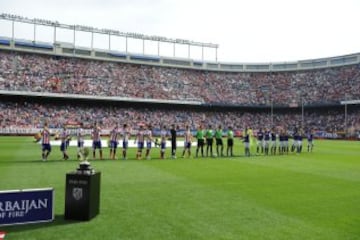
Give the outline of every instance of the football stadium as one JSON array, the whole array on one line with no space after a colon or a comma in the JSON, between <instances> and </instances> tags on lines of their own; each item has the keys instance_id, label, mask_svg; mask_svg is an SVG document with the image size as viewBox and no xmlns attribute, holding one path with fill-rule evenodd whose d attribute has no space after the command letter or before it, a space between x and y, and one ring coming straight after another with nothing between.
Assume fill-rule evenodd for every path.
<instances>
[{"instance_id":1,"label":"football stadium","mask_svg":"<svg viewBox=\"0 0 360 240\"><path fill-rule=\"evenodd\" d=\"M13 35L0 37L0 239L167 239L360 239L360 53L325 58L274 63L224 63L217 60L219 45L186 40L152 36L30 18L9 14L1 14L0 19L10 24ZM51 189L52 201L5 199L9 194L27 194L30 190ZM76 218L87 191L79 187L68 190L73 182L88 185L90 194L88 198L90 217L84 219ZM190 53L194 47L202 50L202 56L199 60L177 57L175 53L180 44ZM36 29L42 25L54 30L53 42L36 41ZM19 39L14 36L17 24L27 24L34 32L34 39ZM94 34L109 36L109 49L98 49L92 46ZM78 32L88 32L92 42L89 48L76 46L75 41ZM110 45L112 36L126 39L125 51L112 51ZM127 45L131 38L142 42L143 53L135 54L128 51ZM49 219L28 220L31 211L37 216L46 205L51 211ZM73 33L73 42L56 41L59 28ZM160 49L164 43L173 45L174 56L161 56ZM158 54L148 55L144 51L148 41L157 43ZM214 60L203 59L205 49L210 49L214 54ZM68 177L80 177L69 181Z\"/></svg>"}]
</instances>

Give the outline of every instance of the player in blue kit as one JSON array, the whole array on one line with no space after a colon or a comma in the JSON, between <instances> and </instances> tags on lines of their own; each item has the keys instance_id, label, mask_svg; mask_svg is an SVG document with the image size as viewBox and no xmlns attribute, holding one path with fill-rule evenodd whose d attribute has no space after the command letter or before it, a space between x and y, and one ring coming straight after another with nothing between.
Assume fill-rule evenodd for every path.
<instances>
[{"instance_id":1,"label":"player in blue kit","mask_svg":"<svg viewBox=\"0 0 360 240\"><path fill-rule=\"evenodd\" d=\"M308 152L312 152L313 150L314 145L313 142L314 135L313 137L313 132L311 129L307 135L307 144L308 142L307 148Z\"/></svg>"},{"instance_id":2,"label":"player in blue kit","mask_svg":"<svg viewBox=\"0 0 360 240\"><path fill-rule=\"evenodd\" d=\"M295 152L293 151L297 150L298 139L299 135L298 130L296 127L294 130L293 137L293 141L291 147L291 152Z\"/></svg>"},{"instance_id":3,"label":"player in blue kit","mask_svg":"<svg viewBox=\"0 0 360 240\"><path fill-rule=\"evenodd\" d=\"M283 129L281 129L279 135L279 144L278 151L280 155L283 155L285 152L285 134Z\"/></svg>"},{"instance_id":4,"label":"player in blue kit","mask_svg":"<svg viewBox=\"0 0 360 240\"><path fill-rule=\"evenodd\" d=\"M260 154L260 152L259 152L261 148L261 153L263 153L264 149L263 143L264 135L264 134L261 128L260 128L258 132L257 133L257 137L256 135L257 139L257 154Z\"/></svg>"},{"instance_id":5,"label":"player in blue kit","mask_svg":"<svg viewBox=\"0 0 360 240\"><path fill-rule=\"evenodd\" d=\"M271 155L276 155L276 132L274 128L273 128L270 134L271 140Z\"/></svg>"},{"instance_id":6,"label":"player in blue kit","mask_svg":"<svg viewBox=\"0 0 360 240\"><path fill-rule=\"evenodd\" d=\"M60 134L60 141L61 139L60 149L63 154L63 160L68 160L69 158L68 154L67 153L68 143L67 143L69 138L69 134L66 128L66 126L64 126L62 132Z\"/></svg>"},{"instance_id":7,"label":"player in blue kit","mask_svg":"<svg viewBox=\"0 0 360 240\"><path fill-rule=\"evenodd\" d=\"M284 138L283 136L284 140L284 146L286 154L290 153L289 152L289 136L286 130L284 130Z\"/></svg>"},{"instance_id":8,"label":"player in blue kit","mask_svg":"<svg viewBox=\"0 0 360 240\"><path fill-rule=\"evenodd\" d=\"M304 134L302 129L300 129L299 133L298 131L297 142L297 146L296 144L297 148L297 152L298 154L302 152L302 144L303 136Z\"/></svg>"}]
</instances>

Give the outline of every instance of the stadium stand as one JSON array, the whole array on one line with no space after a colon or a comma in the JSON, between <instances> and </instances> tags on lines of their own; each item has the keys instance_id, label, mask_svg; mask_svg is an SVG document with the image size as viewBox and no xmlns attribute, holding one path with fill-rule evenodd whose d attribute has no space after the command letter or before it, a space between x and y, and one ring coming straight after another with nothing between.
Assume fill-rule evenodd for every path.
<instances>
[{"instance_id":1,"label":"stadium stand","mask_svg":"<svg viewBox=\"0 0 360 240\"><path fill-rule=\"evenodd\" d=\"M41 126L45 119L52 118L52 127L59 127L68 119L91 124L94 120L98 121L106 128L110 128L117 122L125 122L129 123L148 122L157 127L174 123L189 124L195 129L198 123L240 127L250 126L254 128L278 126L302 126L323 131L342 131L350 127L358 130L360 125L360 111L358 105L350 106L345 120L344 107L339 104L341 100L360 99L360 63L335 67L297 71L263 72L234 72L230 65L228 71L212 71L160 66L158 57L130 56L140 63L139 64L104 61L29 52L0 50L0 90L2 95L21 94L31 97L33 93L56 94L65 98L69 96L88 96L89 99L103 96L108 97L119 97L125 99L138 99L138 102L169 100L175 100L179 102L194 101L201 103L201 107L188 106L181 108L171 106L166 108L150 105L141 106L127 103L127 107L117 105L95 104L90 107L74 102L69 103L69 99L63 103L54 105L49 101L24 101L15 97L10 100L0 98L2 128L36 128ZM126 57L121 53L108 53L108 57ZM306 107L303 124L301 109L303 103ZM270 104L274 110L272 121L270 117Z\"/></svg>"},{"instance_id":2,"label":"stadium stand","mask_svg":"<svg viewBox=\"0 0 360 240\"><path fill-rule=\"evenodd\" d=\"M11 91L24 91L111 96L152 99L192 100L196 99L206 104L244 105L249 106L270 104L288 106L294 103L299 105L303 100L308 104L333 104L346 99L360 99L360 64L337 67L303 71L275 72L230 72L208 71L162 67L152 65L119 63L113 62L34 54L28 53L0 51L1 62L0 67L0 78L5 80L0 84L0 89ZM158 61L158 58L133 56L142 61Z\"/></svg>"},{"instance_id":3,"label":"stadium stand","mask_svg":"<svg viewBox=\"0 0 360 240\"><path fill-rule=\"evenodd\" d=\"M94 121L98 121L103 128L110 129L117 123L127 123L136 127L140 123L147 123L152 124L155 128L159 128L163 125L169 126L174 123L178 124L182 128L188 123L194 130L201 123L206 125L211 124L214 126L221 124L226 128L233 125L236 129L242 129L246 126L250 126L255 129L271 126L271 120L268 112L262 111L253 112L231 111L217 111L184 109L180 110L174 109L160 109L124 107L119 106L95 105L87 106L70 102L61 104L34 102L14 101L0 101L0 107L2 110L0 114L2 128L14 128L18 127L27 128L40 128L46 120L50 120L51 127L55 128L59 128L70 119L75 122L81 122L90 127ZM343 129L344 125L344 115L341 109L337 109L330 108L322 111L315 109L306 111L304 118L305 120L304 125L308 128L323 131L334 132ZM279 111L274 114L274 126L289 127L300 126L301 118L301 112L291 112L287 111ZM352 108L348 114L348 122L350 126L360 126L360 108Z\"/></svg>"}]
</instances>

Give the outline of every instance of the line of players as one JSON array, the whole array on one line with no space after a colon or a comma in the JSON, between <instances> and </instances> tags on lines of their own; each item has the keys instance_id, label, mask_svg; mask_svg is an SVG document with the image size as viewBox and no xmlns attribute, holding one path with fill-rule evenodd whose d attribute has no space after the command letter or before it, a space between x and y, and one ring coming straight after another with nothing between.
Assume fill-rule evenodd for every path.
<instances>
[{"instance_id":1,"label":"line of players","mask_svg":"<svg viewBox=\"0 0 360 240\"><path fill-rule=\"evenodd\" d=\"M286 131L282 129L277 132L275 128L271 130L267 129L264 131L261 129L254 135L251 128L246 127L241 138L244 145L244 150L245 156L251 156L251 146L252 138L256 136L256 155L264 154L265 155L275 155L277 152L281 155L289 153L289 136ZM196 158L200 148L202 157L204 157L203 149L206 140L206 157L211 156L224 156L223 149L223 131L221 125L214 132L211 125L204 131L200 125L195 136L198 141L198 146L196 150ZM295 129L295 130L292 136L293 140L290 149L291 152L302 153L302 142L305 135L303 131ZM227 142L226 156L233 156L234 132L230 126L226 134ZM307 147L309 152L313 151L314 144L313 140L314 136L312 131L310 131L306 136L308 143ZM216 155L213 154L212 146L214 138L216 142Z\"/></svg>"},{"instance_id":2,"label":"line of players","mask_svg":"<svg viewBox=\"0 0 360 240\"><path fill-rule=\"evenodd\" d=\"M193 136L189 126L185 126L184 136L184 149L182 155L184 158L186 153L190 158L193 138L197 140L196 157L198 157L200 152L202 157L207 157L224 156L223 131L221 124L214 131L210 124L205 131L200 124L194 136ZM166 141L170 136L171 144L171 157L176 159L176 143L177 131L180 127L171 126L170 133L164 125L160 132L160 141L153 138L151 125L140 125L135 137L134 144L137 144L136 159L141 159L144 148L146 148L145 155L145 159L150 159L150 153L152 148L152 144L160 148L160 158L165 159ZM257 143L256 154L275 155L278 147L279 154L289 154L289 137L285 130L280 130L278 135L274 128L271 132L268 128L263 132L261 128L256 135ZM117 125L110 131L109 144L110 151L109 156L110 159L116 159L118 146L120 138L122 143L122 158L127 160L127 154L128 144L131 137L132 129L125 123L121 129ZM91 132L93 155L94 160L96 157L96 150L98 150L100 159L103 159L101 139L101 129L97 123L95 123ZM50 131L46 122L44 128L41 132L42 146L42 159L46 161L51 151L50 138ZM70 159L67 150L71 137L65 126L62 131L55 138L61 141L60 148L64 160ZM85 136L83 128L79 127L76 134L77 142L77 159L85 159L84 153L85 151L84 144L84 140ZM291 152L302 153L302 140L304 136L303 132L296 130L293 135L293 142L291 145ZM245 128L242 138L244 145L245 156L251 156L250 149L253 133L251 128ZM234 134L232 127L228 127L226 134L227 141L226 156L233 156ZM313 135L311 131L307 136L308 144L308 151L313 151ZM216 154L213 154L213 139L216 143ZM206 155L204 155L204 147L206 144ZM279 141L279 145L277 147L277 134Z\"/></svg>"},{"instance_id":3,"label":"line of players","mask_svg":"<svg viewBox=\"0 0 360 240\"><path fill-rule=\"evenodd\" d=\"M280 155L289 153L289 149L292 152L301 153L303 145L302 141L305 136L307 139L307 151L312 153L314 146L314 136L311 130L305 135L302 129L298 130L297 131L296 127L292 137L293 139L291 146L289 148L289 136L285 130L281 129L277 135L275 129L271 130L267 129L264 131L261 129L257 132L256 137L257 142L256 153L259 154L269 155L269 150L271 155L275 155L277 150ZM278 139L278 146L277 143L277 137Z\"/></svg>"},{"instance_id":4,"label":"line of players","mask_svg":"<svg viewBox=\"0 0 360 240\"><path fill-rule=\"evenodd\" d=\"M151 125L140 125L134 140L134 144L137 144L137 148L136 159L142 159L142 153L146 145L146 150L145 155L146 159L150 159L150 153L153 143L158 147L160 147L160 158L165 159L166 141L169 136L168 132L165 126L162 129L160 133L160 142L152 137L152 129ZM124 124L121 130L117 124L110 132L109 137L109 150L110 148L109 158L113 160L117 158L117 150L120 137L122 144L122 158L127 160L127 152L132 130L127 124ZM103 155L101 139L101 129L97 122L95 123L92 129L91 134L93 154L93 159L96 159L96 151L98 150L100 159L103 159ZM45 123L43 130L39 133L39 138L42 142L42 158L45 162L52 150L50 142L51 133L47 123ZM71 138L71 136L64 126L62 130L59 134L55 134L55 139L61 141L60 150L62 152L64 161L70 158L67 152ZM79 127L76 132L77 144L78 149L77 152L77 158L80 160L86 158L84 145L85 134L83 128ZM172 157L176 158L176 130L174 124L170 130L172 142ZM188 139L188 151L190 156L190 151L191 141L190 137L191 135L189 126L185 135L185 139Z\"/></svg>"}]
</instances>

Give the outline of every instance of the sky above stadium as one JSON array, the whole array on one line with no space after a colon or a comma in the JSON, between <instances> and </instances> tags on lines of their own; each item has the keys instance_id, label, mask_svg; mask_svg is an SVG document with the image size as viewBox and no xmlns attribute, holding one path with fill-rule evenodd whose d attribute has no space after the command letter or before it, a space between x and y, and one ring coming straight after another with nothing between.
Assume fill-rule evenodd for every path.
<instances>
[{"instance_id":1,"label":"sky above stadium","mask_svg":"<svg viewBox=\"0 0 360 240\"><path fill-rule=\"evenodd\" d=\"M360 52L360 33L358 25L360 21L360 0L224 0L220 1L190 0L72 0L47 1L43 0L0 0L1 13L8 13L30 18L36 18L57 21L61 23L81 25L117 30L124 32L133 32L170 38L179 38L208 43L216 43L220 45L218 52L218 60L222 62L282 62L342 55ZM27 24L16 24L15 38L32 38L34 32L32 27ZM53 33L47 28L37 28L36 40L48 42L52 41ZM0 19L0 36L11 36L11 24ZM84 33L78 33L76 45L83 46L88 46L90 37ZM95 48L106 48L108 41L105 36L98 36L93 43ZM58 40L66 42L72 42L72 33L64 31L57 33ZM122 51L124 47L123 40L114 38L111 45L112 49ZM177 46L176 57L188 57L187 47ZM206 49L204 54L205 60L215 60L215 50ZM157 54L156 45L149 43L146 47L146 54ZM161 55L173 55L172 47L165 44L162 48ZM201 48L193 48L191 52L191 58L197 59L201 58ZM142 43L134 40L129 50L138 51Z\"/></svg>"}]
</instances>

